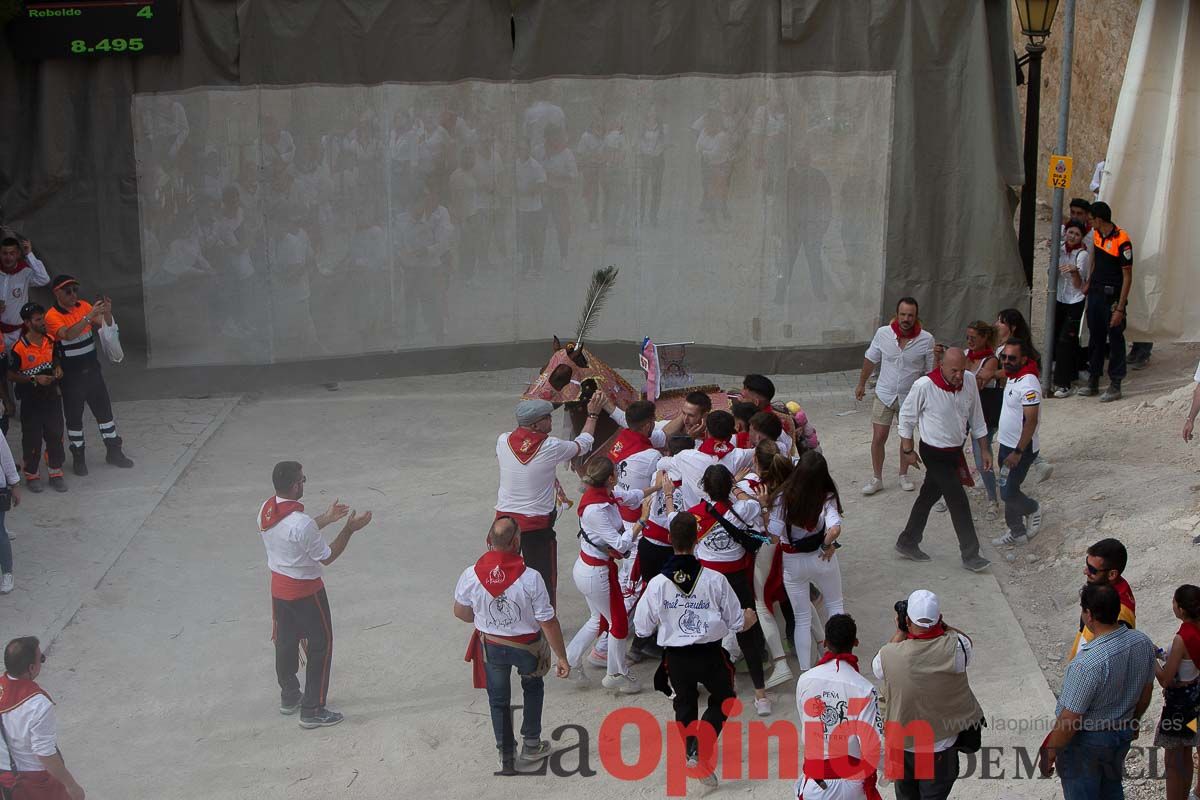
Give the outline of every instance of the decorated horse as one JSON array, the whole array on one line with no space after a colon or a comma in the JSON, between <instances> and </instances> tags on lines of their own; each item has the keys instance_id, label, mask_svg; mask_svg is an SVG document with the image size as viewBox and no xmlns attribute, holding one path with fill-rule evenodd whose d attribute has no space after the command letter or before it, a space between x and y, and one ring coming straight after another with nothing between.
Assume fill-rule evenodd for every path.
<instances>
[{"instance_id":1,"label":"decorated horse","mask_svg":"<svg viewBox=\"0 0 1200 800\"><path fill-rule=\"evenodd\" d=\"M636 389L613 368L584 346L584 342L590 335L617 277L618 269L610 266L594 272L574 339L564 345L557 336L553 337L553 352L549 361L522 395L522 399L543 399L565 408L572 435L578 435L586 423L586 403L598 389L603 390L619 409L625 410L633 401L646 398L646 388ZM697 390L709 396L714 410L730 410L734 397L714 384L661 390L655 400L658 420L669 420L680 414L687 395ZM597 442L590 455L606 453L619 428L606 413L597 422L595 438ZM587 458L574 465L580 471Z\"/></svg>"}]
</instances>

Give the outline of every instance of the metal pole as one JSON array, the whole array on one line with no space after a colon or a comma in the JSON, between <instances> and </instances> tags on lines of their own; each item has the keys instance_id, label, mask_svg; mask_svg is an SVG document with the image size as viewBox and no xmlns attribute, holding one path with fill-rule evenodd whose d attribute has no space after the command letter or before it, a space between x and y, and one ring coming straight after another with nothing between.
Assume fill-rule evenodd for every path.
<instances>
[{"instance_id":1,"label":"metal pole","mask_svg":"<svg viewBox=\"0 0 1200 800\"><path fill-rule=\"evenodd\" d=\"M1045 49L1044 45L1029 43L1026 47L1028 61L1026 120L1024 146L1024 163L1025 179L1021 196L1019 226L1019 247L1028 287L1032 288L1033 278L1033 259L1036 219L1036 197L1040 106L1041 60Z\"/></svg>"},{"instance_id":2,"label":"metal pole","mask_svg":"<svg viewBox=\"0 0 1200 800\"><path fill-rule=\"evenodd\" d=\"M1042 382L1044 395L1051 391L1055 340L1056 299L1059 276L1059 252L1061 245L1064 193L1063 188L1055 188L1053 196L1053 206L1051 226L1051 239L1047 286L1043 355L1043 367ZM1068 146L1067 139L1068 132L1074 38L1075 0L1066 0L1063 23L1063 44L1057 136L1057 154L1066 155Z\"/></svg>"}]
</instances>

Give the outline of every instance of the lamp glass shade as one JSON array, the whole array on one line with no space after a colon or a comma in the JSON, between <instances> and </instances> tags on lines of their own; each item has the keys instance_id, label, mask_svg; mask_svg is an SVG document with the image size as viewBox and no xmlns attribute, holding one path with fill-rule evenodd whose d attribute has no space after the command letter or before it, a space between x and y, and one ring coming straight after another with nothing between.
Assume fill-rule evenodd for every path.
<instances>
[{"instance_id":1,"label":"lamp glass shade","mask_svg":"<svg viewBox=\"0 0 1200 800\"><path fill-rule=\"evenodd\" d=\"M1049 36L1059 0L1015 0L1023 34L1031 39L1043 40Z\"/></svg>"}]
</instances>

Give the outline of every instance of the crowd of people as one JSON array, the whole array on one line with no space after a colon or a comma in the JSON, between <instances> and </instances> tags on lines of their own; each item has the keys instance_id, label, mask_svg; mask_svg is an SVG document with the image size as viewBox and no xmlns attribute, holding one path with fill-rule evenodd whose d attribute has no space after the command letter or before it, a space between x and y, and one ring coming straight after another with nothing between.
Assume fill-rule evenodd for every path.
<instances>
[{"instance_id":1,"label":"crowd of people","mask_svg":"<svg viewBox=\"0 0 1200 800\"><path fill-rule=\"evenodd\" d=\"M113 358L120 346L110 298L102 297L93 304L80 298L80 281L63 273L51 279L29 240L0 229L0 330L3 334L5 368L0 371L0 433L0 463L6 479L0 489L0 595L11 593L15 583L10 535L5 526L5 514L21 502L20 486L33 493L42 493L42 460L46 462L46 484L57 493L69 491L64 476L66 452L63 445L65 432L75 476L88 475L83 417L86 405L97 422L108 465L131 468L134 462L123 452L98 355L102 349ZM7 441L10 417L18 416L21 432L20 460L16 459ZM49 286L55 301L48 309L30 298L30 289Z\"/></svg>"}]
</instances>

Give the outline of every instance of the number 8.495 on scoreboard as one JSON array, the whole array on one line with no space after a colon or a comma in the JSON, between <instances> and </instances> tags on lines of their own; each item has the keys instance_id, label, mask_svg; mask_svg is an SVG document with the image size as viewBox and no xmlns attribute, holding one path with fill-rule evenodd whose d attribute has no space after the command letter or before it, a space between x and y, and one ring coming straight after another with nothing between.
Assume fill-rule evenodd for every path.
<instances>
[{"instance_id":1,"label":"number 8.495 on scoreboard","mask_svg":"<svg viewBox=\"0 0 1200 800\"><path fill-rule=\"evenodd\" d=\"M179 51L180 29L178 0L77 0L65 2L27 0L5 30L9 45L17 57L24 59L78 58L112 56L175 54Z\"/></svg>"}]
</instances>

